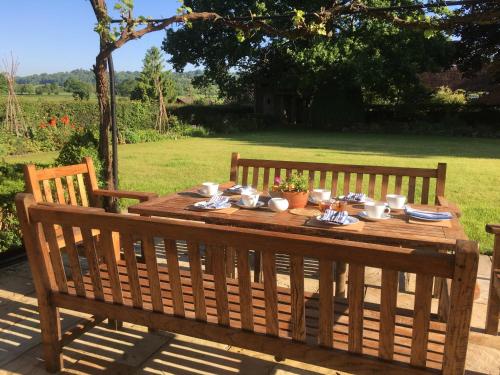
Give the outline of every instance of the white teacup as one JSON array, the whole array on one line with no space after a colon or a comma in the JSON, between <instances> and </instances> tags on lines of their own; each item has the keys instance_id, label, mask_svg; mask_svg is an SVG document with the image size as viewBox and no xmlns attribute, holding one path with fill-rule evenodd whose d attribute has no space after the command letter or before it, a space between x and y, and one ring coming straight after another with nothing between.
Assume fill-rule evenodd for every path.
<instances>
[{"instance_id":1,"label":"white teacup","mask_svg":"<svg viewBox=\"0 0 500 375\"><path fill-rule=\"evenodd\" d=\"M259 193L252 189L248 189L250 190L243 190L241 194L241 198L244 205L250 207L255 207L257 204L259 200Z\"/></svg>"},{"instance_id":2,"label":"white teacup","mask_svg":"<svg viewBox=\"0 0 500 375\"><path fill-rule=\"evenodd\" d=\"M390 208L397 209L403 209L406 202L406 196L402 195L393 194L389 194L385 196Z\"/></svg>"},{"instance_id":3,"label":"white teacup","mask_svg":"<svg viewBox=\"0 0 500 375\"><path fill-rule=\"evenodd\" d=\"M212 196L214 195L218 192L219 184L212 182L204 182L200 190L203 194Z\"/></svg>"},{"instance_id":4,"label":"white teacup","mask_svg":"<svg viewBox=\"0 0 500 375\"><path fill-rule=\"evenodd\" d=\"M373 218L381 218L385 214L389 214L391 210L390 208L385 205L385 203L381 202L369 202L365 203L365 209L368 216L368 217Z\"/></svg>"},{"instance_id":5,"label":"white teacup","mask_svg":"<svg viewBox=\"0 0 500 375\"><path fill-rule=\"evenodd\" d=\"M316 202L319 202L329 200L331 196L331 191L324 189L314 189L311 194L312 199Z\"/></svg>"}]
</instances>

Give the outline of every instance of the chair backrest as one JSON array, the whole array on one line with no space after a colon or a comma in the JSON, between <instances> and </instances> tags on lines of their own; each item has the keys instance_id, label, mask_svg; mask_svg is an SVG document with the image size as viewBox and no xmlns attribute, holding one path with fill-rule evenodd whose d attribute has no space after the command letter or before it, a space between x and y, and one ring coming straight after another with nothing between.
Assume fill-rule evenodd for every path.
<instances>
[{"instance_id":1,"label":"chair backrest","mask_svg":"<svg viewBox=\"0 0 500 375\"><path fill-rule=\"evenodd\" d=\"M439 163L436 169L337 164L325 163L252 159L241 159L238 153L232 153L231 162L230 181L252 186L266 192L272 187L275 178L288 176L294 171L307 176L309 183L309 189L317 188L330 189L334 196L351 192L364 193L373 198L384 200L387 193L403 194L407 196L409 203L419 203L426 204L437 201L438 196L445 197L446 163Z\"/></svg>"},{"instance_id":2,"label":"chair backrest","mask_svg":"<svg viewBox=\"0 0 500 375\"><path fill-rule=\"evenodd\" d=\"M27 249L34 274L43 274L54 302L58 306L102 316L121 305L125 308L122 319L137 322L160 321L161 314L182 317L170 326L173 331L222 342L231 336L224 337L193 328L194 321L208 322L213 326L231 328L236 336L239 329L263 334L247 345L273 337L316 346L340 349L354 353L367 354L387 360L408 361L411 365L423 367L432 362L443 363L443 372L449 374L463 373L478 260L478 247L474 241L460 241L452 254L331 239L180 221L105 213L87 208L36 204L30 194L20 194L15 199L24 236L32 239ZM431 318L432 285L434 277L451 278L450 314L445 337L435 338ZM399 313L397 287L398 271L416 273L416 287L413 312ZM379 306L372 311L364 296L366 266L381 269L381 296ZM335 298L333 294L333 266L335 262L347 262L349 266L347 299ZM249 262L252 250L262 251L264 280L263 284L252 283ZM306 293L307 264L312 260L317 261L319 272L319 293ZM277 257L289 258L289 289L277 284ZM237 279L226 278L225 249L231 249L237 253ZM63 229L70 272L66 271L61 258L61 250L54 236L57 225ZM83 236L85 263L77 256L73 228L79 228ZM203 271L202 253L206 251L212 252L212 276ZM158 264L157 246L165 247L167 267ZM145 265L137 263L135 250L141 246L145 259ZM98 264L95 231L99 232L99 249L105 264ZM187 249L187 256L180 256L180 248ZM124 262L115 256L122 249ZM429 358L431 352L443 353ZM380 336L372 333L380 327ZM238 346L247 347L244 340Z\"/></svg>"},{"instance_id":3,"label":"chair backrest","mask_svg":"<svg viewBox=\"0 0 500 375\"><path fill-rule=\"evenodd\" d=\"M98 184L92 159L89 157L85 157L83 163L74 165L64 166L37 170L34 164L29 164L24 166L26 192L31 193L37 202L44 202L66 204L76 206L94 206L95 198L91 192L98 189Z\"/></svg>"}]
</instances>

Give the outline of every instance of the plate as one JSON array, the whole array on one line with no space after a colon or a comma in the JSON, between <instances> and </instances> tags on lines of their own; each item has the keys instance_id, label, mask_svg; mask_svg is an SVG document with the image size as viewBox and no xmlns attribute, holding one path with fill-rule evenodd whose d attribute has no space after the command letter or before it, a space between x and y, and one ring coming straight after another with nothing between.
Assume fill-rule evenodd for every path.
<instances>
[{"instance_id":1,"label":"plate","mask_svg":"<svg viewBox=\"0 0 500 375\"><path fill-rule=\"evenodd\" d=\"M231 203L229 202L228 202L221 206L217 208L208 208L205 206L203 205L207 203L207 201L202 201L200 202L195 202L193 206L198 209L210 211L217 210L226 209L231 207Z\"/></svg>"},{"instance_id":2,"label":"plate","mask_svg":"<svg viewBox=\"0 0 500 375\"><path fill-rule=\"evenodd\" d=\"M417 216L412 215L408 213L406 214L412 219L425 221L434 222L448 221L452 219L435 219L425 218Z\"/></svg>"},{"instance_id":3,"label":"plate","mask_svg":"<svg viewBox=\"0 0 500 375\"><path fill-rule=\"evenodd\" d=\"M200 189L199 191L198 189L197 194L203 197L210 198L215 195L222 195L223 193L223 192L219 190L216 194L212 195L207 194L203 192Z\"/></svg>"},{"instance_id":4,"label":"plate","mask_svg":"<svg viewBox=\"0 0 500 375\"><path fill-rule=\"evenodd\" d=\"M390 219L391 217L389 214L385 213L383 214L381 218L377 218L369 217L366 212L367 211L363 211L358 214L359 217L369 221L377 221Z\"/></svg>"},{"instance_id":5,"label":"plate","mask_svg":"<svg viewBox=\"0 0 500 375\"><path fill-rule=\"evenodd\" d=\"M345 226L354 224L360 221L356 218L352 216L348 216L347 219L348 220L345 224L341 224L333 222L329 222L320 220L320 219L322 215L318 215L317 217L316 215L316 220L321 223L329 225L341 226Z\"/></svg>"},{"instance_id":6,"label":"plate","mask_svg":"<svg viewBox=\"0 0 500 375\"><path fill-rule=\"evenodd\" d=\"M348 200L348 203L356 203L360 204L369 202L373 202L374 200L372 198L366 197L367 198L361 201L353 200ZM344 200L345 196L343 195L337 197L338 200Z\"/></svg>"},{"instance_id":7,"label":"plate","mask_svg":"<svg viewBox=\"0 0 500 375\"><path fill-rule=\"evenodd\" d=\"M245 186L240 186L239 188L235 188L231 187L232 188L227 188L224 192L228 194L236 195L240 195L241 194L243 190L256 190L251 186L247 185Z\"/></svg>"},{"instance_id":8,"label":"plate","mask_svg":"<svg viewBox=\"0 0 500 375\"><path fill-rule=\"evenodd\" d=\"M238 200L240 201L233 203L237 206L244 209L258 209L265 206L265 203L261 201L258 201L256 206L255 207L245 206L242 200Z\"/></svg>"}]
</instances>

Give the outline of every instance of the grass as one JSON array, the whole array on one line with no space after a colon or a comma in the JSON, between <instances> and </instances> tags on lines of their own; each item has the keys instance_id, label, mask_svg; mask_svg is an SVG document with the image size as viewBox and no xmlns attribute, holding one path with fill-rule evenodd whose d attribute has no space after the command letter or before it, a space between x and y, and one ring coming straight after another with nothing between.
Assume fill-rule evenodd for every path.
<instances>
[{"instance_id":1,"label":"grass","mask_svg":"<svg viewBox=\"0 0 500 375\"><path fill-rule=\"evenodd\" d=\"M181 190L207 180L225 181L229 179L230 152L237 151L245 158L267 158L287 160L316 161L338 163L422 167L435 168L438 162L448 162L446 197L460 206L463 213L462 222L469 238L479 241L483 252L491 252L493 240L491 235L486 234L484 227L486 223L500 223L500 140L400 135L361 135L312 132L260 132L251 134L239 134L227 137L197 138L164 141L145 144L123 145L119 147L120 188L125 189L157 192L163 194ZM12 162L51 162L57 153L41 153L8 158Z\"/></svg>"}]
</instances>

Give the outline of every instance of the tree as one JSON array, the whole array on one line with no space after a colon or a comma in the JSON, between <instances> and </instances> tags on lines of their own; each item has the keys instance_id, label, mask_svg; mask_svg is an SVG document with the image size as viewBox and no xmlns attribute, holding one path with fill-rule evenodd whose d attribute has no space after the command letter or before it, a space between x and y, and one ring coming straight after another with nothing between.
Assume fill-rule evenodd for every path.
<instances>
[{"instance_id":1,"label":"tree","mask_svg":"<svg viewBox=\"0 0 500 375\"><path fill-rule=\"evenodd\" d=\"M143 60L143 68L137 80L136 86L130 96L132 100L140 100L145 101L152 100L157 101L159 98L158 86L161 86L162 94L165 100L169 102L173 101L177 95L174 81L173 81L171 73L164 71L164 61L159 48L155 47L151 47L147 51Z\"/></svg>"},{"instance_id":2,"label":"tree","mask_svg":"<svg viewBox=\"0 0 500 375\"><path fill-rule=\"evenodd\" d=\"M116 89L118 95L121 96L126 97L130 97L132 92L133 92L137 85L137 83L136 79L126 79L117 84Z\"/></svg>"},{"instance_id":3,"label":"tree","mask_svg":"<svg viewBox=\"0 0 500 375\"><path fill-rule=\"evenodd\" d=\"M91 88L90 84L80 81L79 81L71 77L64 82L64 87L65 91L72 93L75 100L84 100L84 99L88 100L90 97Z\"/></svg>"},{"instance_id":4,"label":"tree","mask_svg":"<svg viewBox=\"0 0 500 375\"><path fill-rule=\"evenodd\" d=\"M4 75L2 74L0 74L0 95L6 94L8 91L7 81Z\"/></svg>"},{"instance_id":5,"label":"tree","mask_svg":"<svg viewBox=\"0 0 500 375\"><path fill-rule=\"evenodd\" d=\"M18 85L17 86L17 92L22 95L31 95L35 93L35 89L34 85L30 84L20 84Z\"/></svg>"},{"instance_id":6,"label":"tree","mask_svg":"<svg viewBox=\"0 0 500 375\"><path fill-rule=\"evenodd\" d=\"M488 67L492 77L495 82L500 82L500 27L498 23L470 23L458 25L455 29L455 35L459 37L457 44L457 55L459 68L469 77L474 75L485 67ZM481 17L481 15L489 16L492 11L497 11L497 19L500 19L500 3L486 3L484 4L463 5L460 11L463 16L474 16Z\"/></svg>"},{"instance_id":7,"label":"tree","mask_svg":"<svg viewBox=\"0 0 500 375\"><path fill-rule=\"evenodd\" d=\"M200 22L204 23L205 27L226 28L227 40L234 36L241 42L255 34L266 35L265 43L277 36L291 40L318 35L335 36L326 32L326 24L334 24L338 21L356 14L363 14L365 18L384 19L400 27L424 28L430 30L448 27L462 21L455 16L447 18L435 11L445 8L441 2L407 1L404 6L396 6L376 7L381 4L386 5L385 0L374 0L369 3L377 6L372 8L360 2L334 2L312 1L304 4L315 6L314 11L308 12L292 7L285 1L229 1L223 4L205 0L198 0L205 5L193 8L194 1L182 3L177 14L167 18L157 19L133 16L133 0L121 0L116 2L115 7L120 13L120 19L114 20L110 17L105 0L90 0L97 22L95 29L99 36L100 43L99 50L93 70L96 78L96 91L99 107L100 121L99 154L102 159L104 177L108 188L113 188L109 135L112 121L110 107L108 72L108 60L112 52L120 48L129 42L152 32L166 29L173 24L190 26ZM220 69L212 69L223 74L228 74L226 67L231 61L231 56L219 60ZM423 15L414 10L432 9L437 16ZM210 53L216 53L220 46L214 45ZM445 4L460 5L461 1L457 0ZM350 28L355 27L355 22L350 22ZM111 28L116 23L120 26Z\"/></svg>"}]
</instances>

